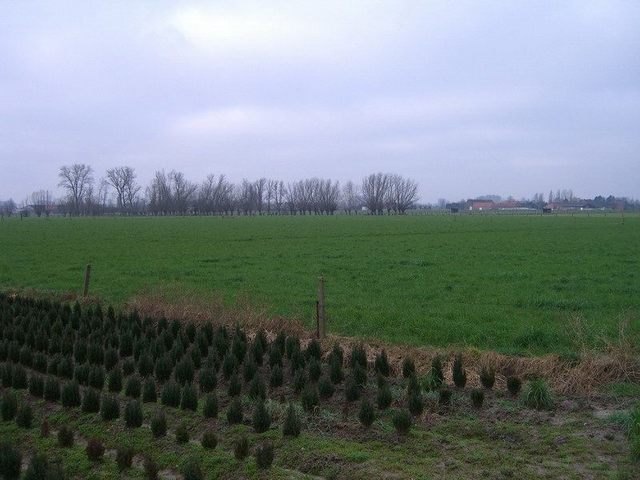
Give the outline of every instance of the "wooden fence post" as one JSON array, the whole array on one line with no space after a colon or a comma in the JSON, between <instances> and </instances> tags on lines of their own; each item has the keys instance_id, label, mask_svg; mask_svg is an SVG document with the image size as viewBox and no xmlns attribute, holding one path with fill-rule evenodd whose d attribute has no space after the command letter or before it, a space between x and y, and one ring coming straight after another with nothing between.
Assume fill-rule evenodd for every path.
<instances>
[{"instance_id":1,"label":"wooden fence post","mask_svg":"<svg viewBox=\"0 0 640 480\"><path fill-rule=\"evenodd\" d=\"M83 297L87 297L88 296L89 288L91 265L87 263L85 270L84 278L83 293Z\"/></svg>"},{"instance_id":2,"label":"wooden fence post","mask_svg":"<svg viewBox=\"0 0 640 480\"><path fill-rule=\"evenodd\" d=\"M324 277L320 276L318 282L318 296L316 312L317 320L317 335L319 339L325 338L326 334L326 323L325 310L324 287Z\"/></svg>"}]
</instances>

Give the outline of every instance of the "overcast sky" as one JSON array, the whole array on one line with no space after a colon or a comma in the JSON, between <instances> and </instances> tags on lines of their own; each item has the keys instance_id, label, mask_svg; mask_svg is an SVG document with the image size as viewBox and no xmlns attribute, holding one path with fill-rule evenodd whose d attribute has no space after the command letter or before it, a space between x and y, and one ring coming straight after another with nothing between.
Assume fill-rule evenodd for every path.
<instances>
[{"instance_id":1,"label":"overcast sky","mask_svg":"<svg viewBox=\"0 0 640 480\"><path fill-rule=\"evenodd\" d=\"M211 173L226 173L233 181L264 176L290 180L312 176L360 180L365 173L387 170L417 179L423 201L451 200L491 193L521 197L560 188L572 188L577 195L613 194L640 197L640 1L440 2L390 0L213 2L4 0L0 2L0 198L20 200L37 188L57 191L57 172L60 165L81 162L92 165L98 179L110 166L133 165L144 185L156 169L180 169L194 182Z\"/></svg>"}]
</instances>

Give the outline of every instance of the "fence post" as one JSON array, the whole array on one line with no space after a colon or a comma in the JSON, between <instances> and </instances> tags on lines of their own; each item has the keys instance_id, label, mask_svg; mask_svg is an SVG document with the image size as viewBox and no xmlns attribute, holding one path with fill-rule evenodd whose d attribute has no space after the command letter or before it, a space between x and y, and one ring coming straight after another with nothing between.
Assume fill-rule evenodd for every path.
<instances>
[{"instance_id":1,"label":"fence post","mask_svg":"<svg viewBox=\"0 0 640 480\"><path fill-rule=\"evenodd\" d=\"M87 263L85 270L84 278L83 291L83 297L87 297L88 296L89 288L91 265Z\"/></svg>"},{"instance_id":2,"label":"fence post","mask_svg":"<svg viewBox=\"0 0 640 480\"><path fill-rule=\"evenodd\" d=\"M320 276L318 280L318 286L317 315L317 335L319 339L325 338L326 334L326 325L324 293L324 277Z\"/></svg>"}]
</instances>

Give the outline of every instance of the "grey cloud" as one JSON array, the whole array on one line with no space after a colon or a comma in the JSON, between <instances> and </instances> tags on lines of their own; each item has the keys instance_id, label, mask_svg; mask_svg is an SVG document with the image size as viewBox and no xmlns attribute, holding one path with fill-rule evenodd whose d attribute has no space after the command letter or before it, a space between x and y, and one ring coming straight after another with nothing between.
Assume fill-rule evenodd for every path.
<instances>
[{"instance_id":1,"label":"grey cloud","mask_svg":"<svg viewBox=\"0 0 640 480\"><path fill-rule=\"evenodd\" d=\"M424 201L489 193L522 196L567 186L582 195L607 193L640 197L639 139L640 109L640 4L629 2L321 2L125 2L13 2L0 4L0 197L20 199L39 188L55 189L57 167L77 160L92 164L100 176L110 166L126 163L136 168L142 181L147 181L155 168L179 168L196 181L211 171L228 174L233 180L268 175L287 180L307 175L357 179L369 171L392 170L417 178Z\"/></svg>"}]
</instances>

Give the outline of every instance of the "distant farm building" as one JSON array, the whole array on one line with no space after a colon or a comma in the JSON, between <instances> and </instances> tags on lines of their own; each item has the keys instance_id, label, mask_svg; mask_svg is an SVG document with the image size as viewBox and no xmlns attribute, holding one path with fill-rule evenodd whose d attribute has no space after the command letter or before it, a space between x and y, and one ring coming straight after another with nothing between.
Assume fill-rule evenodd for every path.
<instances>
[{"instance_id":1,"label":"distant farm building","mask_svg":"<svg viewBox=\"0 0 640 480\"><path fill-rule=\"evenodd\" d=\"M496 205L492 200L469 200L466 202L466 206L469 211L480 211L493 210Z\"/></svg>"}]
</instances>

